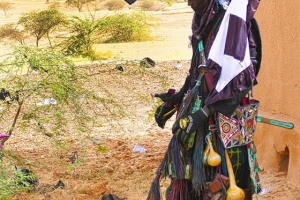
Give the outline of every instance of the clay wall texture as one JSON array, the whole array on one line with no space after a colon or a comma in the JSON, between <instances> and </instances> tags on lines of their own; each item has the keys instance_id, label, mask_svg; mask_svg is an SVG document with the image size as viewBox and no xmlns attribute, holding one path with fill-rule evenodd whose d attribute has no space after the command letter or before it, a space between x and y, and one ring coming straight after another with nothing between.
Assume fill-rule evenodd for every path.
<instances>
[{"instance_id":1,"label":"clay wall texture","mask_svg":"<svg viewBox=\"0 0 300 200\"><path fill-rule=\"evenodd\" d=\"M300 17L299 13L300 7L300 0L288 0L284 1L278 0L262 0L256 16L256 17L260 26L262 36L263 50L263 57L261 70L258 79L259 83L255 88L255 96L259 97L261 101L261 105L264 110L268 110L272 112L289 116L300 121L300 108L299 104L300 94L300 44L299 40L300 28Z\"/></svg>"},{"instance_id":2,"label":"clay wall texture","mask_svg":"<svg viewBox=\"0 0 300 200\"><path fill-rule=\"evenodd\" d=\"M285 129L259 123L257 129L255 137L255 141L258 151L258 160L261 167L267 171L282 172L286 173L288 180L300 186L300 176L299 172L300 160L300 88L300 56L299 51L300 47L299 38L300 19L299 15L300 5L300 0L288 0L284 1L276 0L263 0L256 15L261 31L263 47L263 56L261 70L258 79L259 84L255 86L254 93L255 98L259 99L261 103L260 114L271 118L275 118L280 120L293 122L296 127L292 130Z\"/></svg>"}]
</instances>

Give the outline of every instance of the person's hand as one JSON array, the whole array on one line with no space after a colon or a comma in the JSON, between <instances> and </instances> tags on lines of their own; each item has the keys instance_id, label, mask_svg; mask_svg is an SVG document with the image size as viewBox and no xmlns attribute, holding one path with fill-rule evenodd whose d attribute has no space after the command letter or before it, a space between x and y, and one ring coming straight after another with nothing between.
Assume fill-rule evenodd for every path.
<instances>
[{"instance_id":1,"label":"person's hand","mask_svg":"<svg viewBox=\"0 0 300 200\"><path fill-rule=\"evenodd\" d=\"M166 103L164 103L157 107L155 114L155 120L160 128L164 128L166 121L171 118L174 113L176 112L177 108L175 105Z\"/></svg>"},{"instance_id":2,"label":"person's hand","mask_svg":"<svg viewBox=\"0 0 300 200\"><path fill-rule=\"evenodd\" d=\"M172 131L174 135L175 133L179 141L183 143L189 139L190 135L194 132L202 125L208 120L208 117L210 113L208 108L209 107L205 106L204 107L200 109L194 113L189 113L187 116L183 117L176 122L173 126Z\"/></svg>"},{"instance_id":3,"label":"person's hand","mask_svg":"<svg viewBox=\"0 0 300 200\"><path fill-rule=\"evenodd\" d=\"M163 102L168 102L173 104L177 104L183 99L184 95L188 90L190 82L190 77L189 75L186 79L184 84L181 89L177 92L173 89L169 89L167 93L160 93L162 94L155 93L151 94L152 97L156 97L160 98Z\"/></svg>"},{"instance_id":4,"label":"person's hand","mask_svg":"<svg viewBox=\"0 0 300 200\"><path fill-rule=\"evenodd\" d=\"M164 93L152 93L151 95L153 98L156 97L160 98L163 102L168 102L172 97L175 93L175 89L169 89L168 92Z\"/></svg>"},{"instance_id":5,"label":"person's hand","mask_svg":"<svg viewBox=\"0 0 300 200\"><path fill-rule=\"evenodd\" d=\"M182 91L180 91L176 93L172 93L169 91L173 89L168 89L170 90L166 93L162 93L160 94L156 93L152 94L153 97L157 97L161 99L164 102L169 102L173 104L177 104L183 98L184 94Z\"/></svg>"}]
</instances>

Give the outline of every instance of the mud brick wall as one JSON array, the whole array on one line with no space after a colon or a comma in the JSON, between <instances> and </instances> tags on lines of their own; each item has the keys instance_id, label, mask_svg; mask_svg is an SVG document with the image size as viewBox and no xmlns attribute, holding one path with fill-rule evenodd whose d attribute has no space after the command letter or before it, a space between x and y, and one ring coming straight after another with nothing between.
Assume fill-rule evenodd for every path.
<instances>
[{"instance_id":1,"label":"mud brick wall","mask_svg":"<svg viewBox=\"0 0 300 200\"><path fill-rule=\"evenodd\" d=\"M259 9L256 15L261 30L263 46L263 59L260 73L258 76L259 85L255 86L254 93L255 98L259 99L261 103L261 114L268 117L280 119L280 120L293 122L295 126L294 130L289 130L259 123L257 129L255 139L258 151L258 159L261 167L268 171L281 172L286 173L288 179L295 184L300 185L300 176L299 172L300 160L300 74L300 47L299 39L300 19L299 15L300 1L295 0L280 1L276 0L261 1Z\"/></svg>"}]
</instances>

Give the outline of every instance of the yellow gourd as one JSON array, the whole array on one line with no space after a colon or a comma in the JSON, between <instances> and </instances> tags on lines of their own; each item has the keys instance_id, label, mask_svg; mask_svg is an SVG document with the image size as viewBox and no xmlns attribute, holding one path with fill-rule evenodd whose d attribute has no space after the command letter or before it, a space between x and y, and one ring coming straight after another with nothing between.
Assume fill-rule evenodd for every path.
<instances>
[{"instance_id":1,"label":"yellow gourd","mask_svg":"<svg viewBox=\"0 0 300 200\"><path fill-rule=\"evenodd\" d=\"M208 137L207 139L209 147L209 152L207 160L208 165L213 166L218 166L221 162L221 156L217 153L214 151L210 138Z\"/></svg>"},{"instance_id":2,"label":"yellow gourd","mask_svg":"<svg viewBox=\"0 0 300 200\"><path fill-rule=\"evenodd\" d=\"M209 146L208 144L207 144L204 150L203 157L203 164L207 165L207 161L209 152L210 151Z\"/></svg>"},{"instance_id":3,"label":"yellow gourd","mask_svg":"<svg viewBox=\"0 0 300 200\"><path fill-rule=\"evenodd\" d=\"M234 174L232 166L227 150L225 150L226 165L227 167L229 178L230 186L228 190L227 191L227 195L226 200L244 200L245 198L245 194L243 190L236 185L235 177Z\"/></svg>"}]
</instances>

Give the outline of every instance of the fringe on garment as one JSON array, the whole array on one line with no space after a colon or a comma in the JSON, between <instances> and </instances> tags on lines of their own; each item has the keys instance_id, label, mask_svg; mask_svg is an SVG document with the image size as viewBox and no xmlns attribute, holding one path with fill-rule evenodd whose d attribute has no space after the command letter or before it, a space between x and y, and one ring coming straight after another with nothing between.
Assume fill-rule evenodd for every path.
<instances>
[{"instance_id":1,"label":"fringe on garment","mask_svg":"<svg viewBox=\"0 0 300 200\"><path fill-rule=\"evenodd\" d=\"M184 159L180 149L180 144L177 139L176 135L173 135L166 152L164 158L158 168L156 174L156 176L153 181L150 189L148 195L147 200L161 200L160 183L160 179L165 178L170 176L172 180L169 196L168 200L190 200L190 193L192 188L198 194L203 193L204 188L206 180L205 175L204 168L202 160L203 156L204 135L204 127L201 127L202 130L198 130L195 136L194 145L192 164L192 180L185 180L186 171L186 167L184 163Z\"/></svg>"},{"instance_id":2,"label":"fringe on garment","mask_svg":"<svg viewBox=\"0 0 300 200\"><path fill-rule=\"evenodd\" d=\"M193 160L193 170L192 185L194 190L198 193L203 190L205 182L206 182L203 163L202 161L203 157L204 133L199 130L198 131L195 137L194 149Z\"/></svg>"},{"instance_id":3,"label":"fringe on garment","mask_svg":"<svg viewBox=\"0 0 300 200\"><path fill-rule=\"evenodd\" d=\"M148 194L147 200L161 200L160 184L160 180L159 182L160 177L155 177L152 183L150 190Z\"/></svg>"},{"instance_id":4,"label":"fringe on garment","mask_svg":"<svg viewBox=\"0 0 300 200\"><path fill-rule=\"evenodd\" d=\"M172 147L169 151L171 158L171 162L172 162L169 167L171 166L172 172L172 174L169 174L176 179L184 179L185 177L185 168L183 165L181 156L182 156L181 152L180 151L180 145L178 141L176 136L174 134L172 141Z\"/></svg>"},{"instance_id":5,"label":"fringe on garment","mask_svg":"<svg viewBox=\"0 0 300 200\"><path fill-rule=\"evenodd\" d=\"M148 194L147 200L161 200L160 184L160 180L161 178L165 178L170 175L171 176L176 177L176 179L184 179L185 174L184 173L184 167L181 158L180 148L176 135L173 135L173 136L170 142L167 150L163 159L156 172L156 176L153 181L151 185L151 187Z\"/></svg>"}]
</instances>

